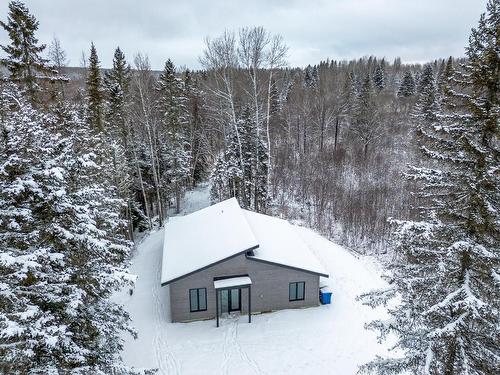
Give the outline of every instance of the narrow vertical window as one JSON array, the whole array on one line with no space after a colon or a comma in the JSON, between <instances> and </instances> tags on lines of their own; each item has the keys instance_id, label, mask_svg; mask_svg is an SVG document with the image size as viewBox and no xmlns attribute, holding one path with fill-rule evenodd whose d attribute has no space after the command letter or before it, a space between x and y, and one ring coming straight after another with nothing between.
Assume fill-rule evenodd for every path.
<instances>
[{"instance_id":1,"label":"narrow vertical window","mask_svg":"<svg viewBox=\"0 0 500 375\"><path fill-rule=\"evenodd\" d=\"M289 284L289 301L293 301L304 300L305 298L305 282L293 282Z\"/></svg>"},{"instance_id":2,"label":"narrow vertical window","mask_svg":"<svg viewBox=\"0 0 500 375\"><path fill-rule=\"evenodd\" d=\"M296 289L296 283L290 283L289 286L289 300L292 301L296 300L297 296Z\"/></svg>"},{"instance_id":3,"label":"narrow vertical window","mask_svg":"<svg viewBox=\"0 0 500 375\"><path fill-rule=\"evenodd\" d=\"M202 311L207 310L206 291L206 289L204 288L202 289L198 289L198 303L199 311Z\"/></svg>"},{"instance_id":4,"label":"narrow vertical window","mask_svg":"<svg viewBox=\"0 0 500 375\"><path fill-rule=\"evenodd\" d=\"M305 283L303 282L298 282L297 285L297 300L304 300L304 295Z\"/></svg>"}]
</instances>

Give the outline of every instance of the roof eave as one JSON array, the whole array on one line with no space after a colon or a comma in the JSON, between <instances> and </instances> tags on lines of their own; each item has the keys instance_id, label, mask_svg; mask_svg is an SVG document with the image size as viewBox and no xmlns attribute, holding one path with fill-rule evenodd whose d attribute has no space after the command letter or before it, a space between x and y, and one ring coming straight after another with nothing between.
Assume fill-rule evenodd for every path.
<instances>
[{"instance_id":1,"label":"roof eave","mask_svg":"<svg viewBox=\"0 0 500 375\"><path fill-rule=\"evenodd\" d=\"M256 245L227 257L212 263L195 270L185 274L169 280L165 281L161 283L161 286L165 286L171 283L182 279L186 277L194 274L221 263L226 261L237 256L242 255L249 251L253 250L259 247L258 243L257 245Z\"/></svg>"},{"instance_id":2,"label":"roof eave","mask_svg":"<svg viewBox=\"0 0 500 375\"><path fill-rule=\"evenodd\" d=\"M312 274L320 276L327 278L329 278L329 275L323 273L296 267L283 264L262 259L251 256L246 256L247 259L272 265L295 270Z\"/></svg>"}]
</instances>

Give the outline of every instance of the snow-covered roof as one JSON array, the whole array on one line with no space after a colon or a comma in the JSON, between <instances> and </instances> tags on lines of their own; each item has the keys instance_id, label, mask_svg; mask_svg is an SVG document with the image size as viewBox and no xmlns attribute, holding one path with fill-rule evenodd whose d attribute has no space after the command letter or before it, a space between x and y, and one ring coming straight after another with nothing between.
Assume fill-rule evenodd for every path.
<instances>
[{"instance_id":1,"label":"snow-covered roof","mask_svg":"<svg viewBox=\"0 0 500 375\"><path fill-rule=\"evenodd\" d=\"M247 276L242 276L244 277L235 277L219 280L214 281L214 288L217 289L229 288L231 287L242 286L251 285L252 283L251 279Z\"/></svg>"},{"instance_id":2,"label":"snow-covered roof","mask_svg":"<svg viewBox=\"0 0 500 375\"><path fill-rule=\"evenodd\" d=\"M195 212L186 216L171 218L165 227L163 251L161 283L164 284L230 257L258 246L258 242L241 212L238 202L235 197Z\"/></svg>"},{"instance_id":3,"label":"snow-covered roof","mask_svg":"<svg viewBox=\"0 0 500 375\"><path fill-rule=\"evenodd\" d=\"M242 210L253 232L257 238L259 243L259 247L253 251L254 256L250 257L259 260L308 271L323 275L327 277L327 273L316 257L302 240L288 221L270 216L245 210Z\"/></svg>"},{"instance_id":4,"label":"snow-covered roof","mask_svg":"<svg viewBox=\"0 0 500 375\"><path fill-rule=\"evenodd\" d=\"M326 271L287 221L269 216L241 209L236 199L232 198L185 216L171 218L165 227L162 264L161 284L164 285L236 255L253 249L254 255L247 257L256 261L262 261L318 274L327 277Z\"/></svg>"}]
</instances>

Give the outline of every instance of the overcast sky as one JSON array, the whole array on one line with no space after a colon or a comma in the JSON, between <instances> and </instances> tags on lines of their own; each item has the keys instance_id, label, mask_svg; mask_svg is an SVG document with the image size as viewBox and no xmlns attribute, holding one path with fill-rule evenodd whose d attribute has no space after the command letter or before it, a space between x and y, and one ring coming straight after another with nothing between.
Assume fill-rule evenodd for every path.
<instances>
[{"instance_id":1,"label":"overcast sky","mask_svg":"<svg viewBox=\"0 0 500 375\"><path fill-rule=\"evenodd\" d=\"M486 0L244 0L176 0L25 0L26 5L40 22L38 37L42 43L49 43L54 36L58 37L67 53L72 66L79 66L82 50L88 51L91 40L95 43L103 67L110 67L114 48L119 45L130 61L137 51L148 53L153 69L161 69L166 59L171 58L177 66L183 65L193 68L199 67L198 59L203 49L203 41L206 36L215 37L226 29L236 29L242 26L263 26L271 32L282 34L289 48L288 62L293 66L303 66L316 63L323 59L347 59L374 55L392 60L397 55L407 62L422 62L451 55L463 56L471 28L476 26L480 15L486 9ZM6 21L8 0L0 0L0 15L2 20ZM0 45L8 40L3 28L0 32Z\"/></svg>"}]
</instances>

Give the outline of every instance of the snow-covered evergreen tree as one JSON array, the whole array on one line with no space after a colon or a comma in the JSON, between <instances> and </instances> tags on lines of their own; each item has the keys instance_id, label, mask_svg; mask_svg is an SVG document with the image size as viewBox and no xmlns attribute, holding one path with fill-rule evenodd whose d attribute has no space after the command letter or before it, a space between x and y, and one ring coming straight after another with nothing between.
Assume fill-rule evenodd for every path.
<instances>
[{"instance_id":1,"label":"snow-covered evergreen tree","mask_svg":"<svg viewBox=\"0 0 500 375\"><path fill-rule=\"evenodd\" d=\"M379 131L380 126L377 114L376 104L374 98L374 93L371 76L367 75L360 90L359 94L355 102L355 104L352 124L349 130L359 139L360 145L364 156L366 157L367 155L369 145L371 144L380 136Z\"/></svg>"},{"instance_id":2,"label":"snow-covered evergreen tree","mask_svg":"<svg viewBox=\"0 0 500 375\"><path fill-rule=\"evenodd\" d=\"M164 156L165 158L167 168L165 172L165 177L171 187L172 192L175 198L176 206L176 213L180 213L180 208L181 194L184 187L190 174L190 166L191 158L190 145L183 134L179 132L175 132L173 133L169 133L168 138L169 142L168 147Z\"/></svg>"},{"instance_id":3,"label":"snow-covered evergreen tree","mask_svg":"<svg viewBox=\"0 0 500 375\"><path fill-rule=\"evenodd\" d=\"M235 196L243 206L245 201L242 197L244 193L243 180L243 172L240 161L240 150L238 137L235 131L229 135L228 143L225 148L225 150L218 155L216 162L210 176L211 186L211 201L218 202Z\"/></svg>"},{"instance_id":4,"label":"snow-covered evergreen tree","mask_svg":"<svg viewBox=\"0 0 500 375\"><path fill-rule=\"evenodd\" d=\"M385 88L385 61L383 58L382 61L376 66L373 77L373 81L376 88L379 92Z\"/></svg>"},{"instance_id":5,"label":"snow-covered evergreen tree","mask_svg":"<svg viewBox=\"0 0 500 375\"><path fill-rule=\"evenodd\" d=\"M184 90L188 103L189 127L189 140L191 152L190 175L190 183L194 185L207 177L207 172L209 168L209 162L207 152L207 135L204 129L202 118L202 114L205 105L204 94L200 88L197 77L192 74L188 69L184 74Z\"/></svg>"},{"instance_id":6,"label":"snow-covered evergreen tree","mask_svg":"<svg viewBox=\"0 0 500 375\"><path fill-rule=\"evenodd\" d=\"M500 111L498 74L500 65L498 50L500 38L500 6L496 0L490 0L477 28L472 30L467 51L468 61L457 70L442 109L435 102L422 117L428 119L418 127L422 138L421 148L428 161L424 166L411 167L408 177L418 182L421 212L419 221L395 221L395 243L398 249L397 258L393 265L393 287L389 290L379 291L363 296L370 305L382 304L395 294L399 296L400 303L390 310L390 320L373 322L370 326L380 331L382 338L393 332L398 337L396 348L401 349L403 357L397 358L378 358L361 369L382 374L408 373L431 374L468 374L483 375L497 373L500 355L500 290L500 178L499 117Z\"/></svg>"},{"instance_id":7,"label":"snow-covered evergreen tree","mask_svg":"<svg viewBox=\"0 0 500 375\"><path fill-rule=\"evenodd\" d=\"M433 84L434 80L434 75L433 68L431 64L426 64L420 77L418 84L418 88L417 93L422 93L428 86Z\"/></svg>"},{"instance_id":8,"label":"snow-covered evergreen tree","mask_svg":"<svg viewBox=\"0 0 500 375\"><path fill-rule=\"evenodd\" d=\"M209 178L210 178L211 187L210 194L210 198L212 202L219 202L226 199L227 194L227 190L226 186L227 182L226 173L227 169L225 157L224 152L220 152L216 159Z\"/></svg>"},{"instance_id":9,"label":"snow-covered evergreen tree","mask_svg":"<svg viewBox=\"0 0 500 375\"><path fill-rule=\"evenodd\" d=\"M95 130L102 131L104 130L103 123L103 96L102 79L100 71L100 64L94 43L91 43L88 72L86 83L87 89L88 115L87 113L88 119Z\"/></svg>"},{"instance_id":10,"label":"snow-covered evergreen tree","mask_svg":"<svg viewBox=\"0 0 500 375\"><path fill-rule=\"evenodd\" d=\"M431 127L437 122L441 107L440 106L442 100L438 92L436 83L433 77L422 90L415 105L413 112L413 116L416 120L417 126L417 139L422 131Z\"/></svg>"},{"instance_id":11,"label":"snow-covered evergreen tree","mask_svg":"<svg viewBox=\"0 0 500 375\"><path fill-rule=\"evenodd\" d=\"M356 103L356 100L358 93L355 74L351 71L349 71L346 76L344 82L342 93L342 113L346 115L349 119L352 117L354 108Z\"/></svg>"},{"instance_id":12,"label":"snow-covered evergreen tree","mask_svg":"<svg viewBox=\"0 0 500 375\"><path fill-rule=\"evenodd\" d=\"M106 108L106 127L108 132L116 139L120 141L124 148L127 148L129 140L129 131L126 122L126 109L128 93L131 79L131 74L130 67L126 61L125 56L118 46L114 53L112 69L106 72L104 79L104 87L106 94L107 103Z\"/></svg>"},{"instance_id":13,"label":"snow-covered evergreen tree","mask_svg":"<svg viewBox=\"0 0 500 375\"><path fill-rule=\"evenodd\" d=\"M409 97L415 94L415 81L413 75L410 71L406 71L401 81L398 91L397 95L400 97Z\"/></svg>"},{"instance_id":14,"label":"snow-covered evergreen tree","mask_svg":"<svg viewBox=\"0 0 500 375\"><path fill-rule=\"evenodd\" d=\"M313 66L309 65L305 68L304 77L304 83L305 87L310 88L314 88L317 86L319 79L319 74L317 66Z\"/></svg>"},{"instance_id":15,"label":"snow-covered evergreen tree","mask_svg":"<svg viewBox=\"0 0 500 375\"><path fill-rule=\"evenodd\" d=\"M440 73L441 73L439 77L439 88L443 91L448 83L454 72L453 63L453 58L450 56L448 59L444 68Z\"/></svg>"},{"instance_id":16,"label":"snow-covered evergreen tree","mask_svg":"<svg viewBox=\"0 0 500 375\"><path fill-rule=\"evenodd\" d=\"M161 114L164 122L169 130L173 132L179 132L184 129L187 121L186 108L186 102L187 100L183 94L184 89L182 80L177 77L176 78L175 67L171 60L168 59L163 70L158 79L157 88L161 96L159 104Z\"/></svg>"},{"instance_id":17,"label":"snow-covered evergreen tree","mask_svg":"<svg viewBox=\"0 0 500 375\"><path fill-rule=\"evenodd\" d=\"M249 107L246 107L243 112L238 126L240 130L243 158L243 182L244 180L243 192L241 200L244 207L257 211L264 211L267 204L267 192L266 188L267 168L268 168L266 156L267 152L262 140L258 139L257 135L255 122Z\"/></svg>"},{"instance_id":18,"label":"snow-covered evergreen tree","mask_svg":"<svg viewBox=\"0 0 500 375\"><path fill-rule=\"evenodd\" d=\"M241 118L238 122L238 128L240 132L240 137L243 163L242 170L242 182L240 204L245 208L250 209L255 206L256 196L256 182L255 180L257 172L256 164L257 162L257 156L255 148L256 131L250 108L247 106L243 111Z\"/></svg>"},{"instance_id":19,"label":"snow-covered evergreen tree","mask_svg":"<svg viewBox=\"0 0 500 375\"><path fill-rule=\"evenodd\" d=\"M21 1L11 1L9 4L9 10L7 22L0 21L0 26L2 26L8 34L11 42L9 45L0 45L2 49L8 56L0 60L1 64L7 67L11 75L10 79L19 83L26 87L32 99L38 88L36 81L37 75L49 73L48 60L44 59L41 55L45 48L44 44L38 44L38 40L35 34L38 28L39 24L35 17L29 13L28 9Z\"/></svg>"},{"instance_id":20,"label":"snow-covered evergreen tree","mask_svg":"<svg viewBox=\"0 0 500 375\"><path fill-rule=\"evenodd\" d=\"M131 280L126 270L126 261L130 246L121 233L123 224L118 214L122 201L116 198L104 172L109 166L109 160L99 148L98 136L81 118L77 111L62 104L51 113L43 113L33 109L16 86L8 85L0 92L2 111L7 107L10 115L1 119L4 136L0 150L3 156L0 166L0 276L0 371L11 374L107 374L118 368L123 371L117 357L121 344L120 331L129 329L127 312L109 300L111 293Z\"/></svg>"},{"instance_id":21,"label":"snow-covered evergreen tree","mask_svg":"<svg viewBox=\"0 0 500 375\"><path fill-rule=\"evenodd\" d=\"M258 156L255 161L256 169L254 180L255 189L254 193L255 195L253 209L257 212L265 213L269 204L268 185L268 180L267 182L269 167L269 157L268 148L265 142L260 137L255 137L253 146Z\"/></svg>"},{"instance_id":22,"label":"snow-covered evergreen tree","mask_svg":"<svg viewBox=\"0 0 500 375\"><path fill-rule=\"evenodd\" d=\"M219 155L211 175L212 189L212 200L219 201L232 197L236 197L242 207L259 212L265 212L268 204L267 178L268 168L268 153L266 145L257 135L255 119L252 115L251 106L246 106L237 122L239 134L239 140L234 132L230 132L228 143L223 154ZM239 161L243 159L243 166ZM241 143L241 156L239 145Z\"/></svg>"},{"instance_id":23,"label":"snow-covered evergreen tree","mask_svg":"<svg viewBox=\"0 0 500 375\"><path fill-rule=\"evenodd\" d=\"M131 80L131 71L123 53L118 46L115 51L113 61L113 65L112 69L105 73L104 82L105 100L105 132L108 138L108 147L112 150L113 156L113 179L119 195L127 203L123 210L123 215L129 222L129 237L133 239L133 183L134 179L133 166L133 157L130 149L131 145L130 122L128 108L130 105L129 88Z\"/></svg>"},{"instance_id":24,"label":"snow-covered evergreen tree","mask_svg":"<svg viewBox=\"0 0 500 375\"><path fill-rule=\"evenodd\" d=\"M164 176L174 194L176 205L176 212L180 213L180 203L182 191L186 184L190 175L191 151L191 146L187 138L189 124L188 99L185 94L183 81L175 75L175 67L169 58L166 63L164 69L159 78L157 88L160 94L160 100L159 105L163 123L167 135L163 153L166 171Z\"/></svg>"}]
</instances>

